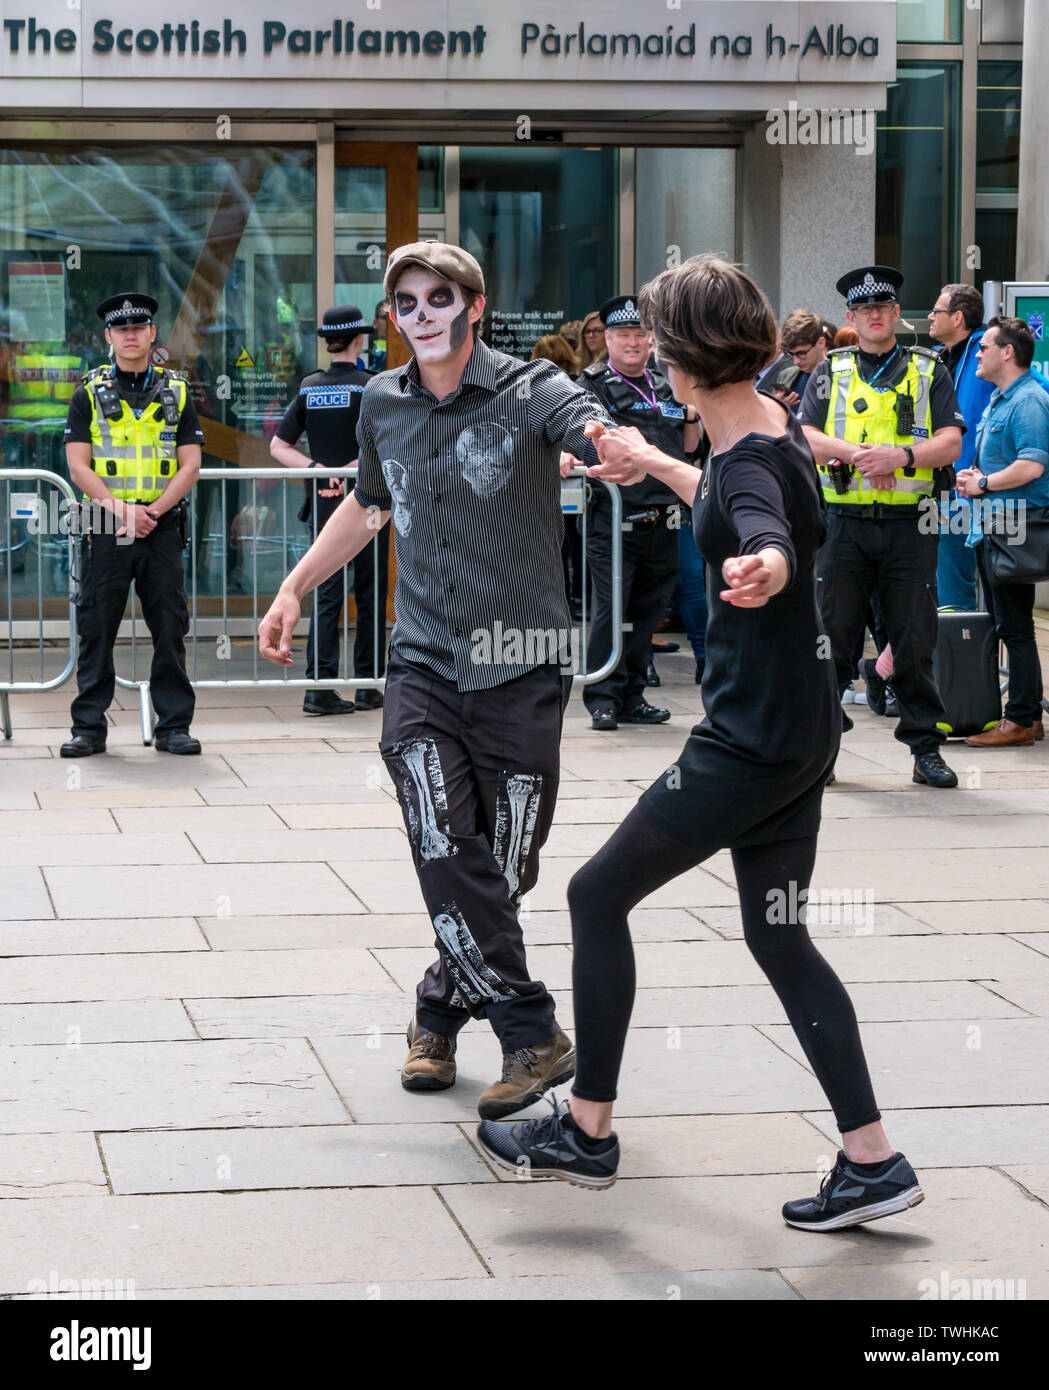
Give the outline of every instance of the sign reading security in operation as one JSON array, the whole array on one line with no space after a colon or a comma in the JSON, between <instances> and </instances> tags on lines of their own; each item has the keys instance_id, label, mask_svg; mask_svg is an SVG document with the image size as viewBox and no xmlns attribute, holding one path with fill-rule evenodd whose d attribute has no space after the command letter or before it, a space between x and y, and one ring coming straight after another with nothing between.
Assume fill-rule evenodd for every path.
<instances>
[{"instance_id":1,"label":"sign reading security in operation","mask_svg":"<svg viewBox=\"0 0 1049 1390\"><path fill-rule=\"evenodd\" d=\"M510 81L571 83L577 81L885 83L895 73L895 0L642 0L575 0L524 0L520 8L476 0L299 0L283 13L255 7L247 0L229 0L217 14L202 14L199 0L168 0L157 14L133 0L31 0L22 14L6 3L0 27L0 77L13 84L5 91L14 106L30 106L40 95L20 90L23 82L67 78L90 82L129 76L173 81L258 79L375 80L379 83ZM96 105L89 87L81 99Z\"/></svg>"}]
</instances>

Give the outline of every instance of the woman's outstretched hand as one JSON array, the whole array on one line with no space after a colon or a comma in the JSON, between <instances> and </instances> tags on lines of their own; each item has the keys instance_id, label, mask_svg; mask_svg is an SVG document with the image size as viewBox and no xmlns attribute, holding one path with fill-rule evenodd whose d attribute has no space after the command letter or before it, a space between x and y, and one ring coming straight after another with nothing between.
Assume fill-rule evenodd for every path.
<instances>
[{"instance_id":1,"label":"woman's outstretched hand","mask_svg":"<svg viewBox=\"0 0 1049 1390\"><path fill-rule=\"evenodd\" d=\"M723 578L729 587L721 591L719 596L723 601L742 608L755 608L763 606L784 587L787 575L787 560L779 550L766 550L761 553L732 557L725 561L722 567Z\"/></svg>"}]
</instances>

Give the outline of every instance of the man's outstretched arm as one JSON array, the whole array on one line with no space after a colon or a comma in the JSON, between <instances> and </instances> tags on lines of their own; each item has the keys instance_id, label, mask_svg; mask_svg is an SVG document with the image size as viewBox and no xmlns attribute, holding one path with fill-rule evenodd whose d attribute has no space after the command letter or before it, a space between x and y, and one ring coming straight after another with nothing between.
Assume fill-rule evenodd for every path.
<instances>
[{"instance_id":1,"label":"man's outstretched arm","mask_svg":"<svg viewBox=\"0 0 1049 1390\"><path fill-rule=\"evenodd\" d=\"M259 627L260 654L277 664L291 666L291 639L301 615L302 598L345 565L372 540L389 518L390 512L363 507L352 492L332 515L309 550L286 578Z\"/></svg>"}]
</instances>

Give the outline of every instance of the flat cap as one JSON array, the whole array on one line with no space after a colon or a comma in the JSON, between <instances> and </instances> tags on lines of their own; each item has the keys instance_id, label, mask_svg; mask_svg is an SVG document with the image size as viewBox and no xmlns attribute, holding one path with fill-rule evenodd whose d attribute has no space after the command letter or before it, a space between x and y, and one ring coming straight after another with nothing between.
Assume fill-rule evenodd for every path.
<instances>
[{"instance_id":1,"label":"flat cap","mask_svg":"<svg viewBox=\"0 0 1049 1390\"><path fill-rule=\"evenodd\" d=\"M107 327L151 323L158 307L158 301L152 296L136 292L127 292L111 296L97 304L96 313Z\"/></svg>"},{"instance_id":2,"label":"flat cap","mask_svg":"<svg viewBox=\"0 0 1049 1390\"><path fill-rule=\"evenodd\" d=\"M401 273L410 265L419 265L450 281L482 294L486 291L481 265L472 255L460 247L437 241L425 241L405 245L395 249L389 257L383 283L384 295L389 298Z\"/></svg>"}]
</instances>

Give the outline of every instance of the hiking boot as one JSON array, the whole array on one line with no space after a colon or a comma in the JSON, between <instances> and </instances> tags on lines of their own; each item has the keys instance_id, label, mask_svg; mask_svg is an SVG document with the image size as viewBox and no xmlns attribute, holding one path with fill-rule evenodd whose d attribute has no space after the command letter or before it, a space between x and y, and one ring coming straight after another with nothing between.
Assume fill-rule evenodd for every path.
<instances>
[{"instance_id":1,"label":"hiking boot","mask_svg":"<svg viewBox=\"0 0 1049 1390\"><path fill-rule=\"evenodd\" d=\"M456 1038L417 1030L414 1016L407 1028L408 1055L402 1067L401 1080L404 1089L423 1091L448 1089L454 1084L456 1077Z\"/></svg>"},{"instance_id":2,"label":"hiking boot","mask_svg":"<svg viewBox=\"0 0 1049 1390\"><path fill-rule=\"evenodd\" d=\"M915 756L912 782L942 788L952 788L958 785L957 775L949 767L937 751Z\"/></svg>"},{"instance_id":3,"label":"hiking boot","mask_svg":"<svg viewBox=\"0 0 1049 1390\"><path fill-rule=\"evenodd\" d=\"M534 1103L549 1089L571 1079L575 1072L575 1050L569 1038L561 1031L551 1038L504 1055L502 1077L479 1096L478 1111L483 1119L497 1120L523 1109Z\"/></svg>"}]
</instances>

